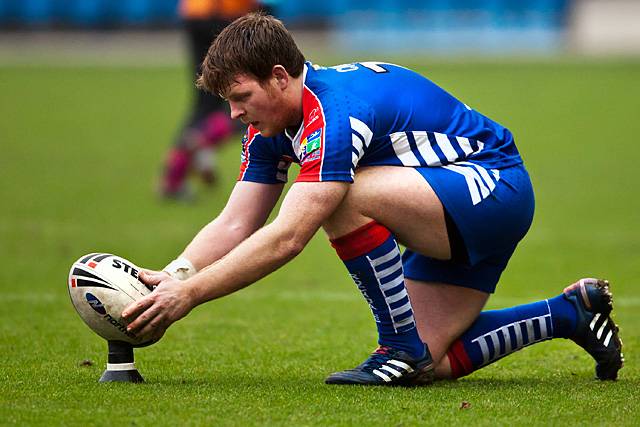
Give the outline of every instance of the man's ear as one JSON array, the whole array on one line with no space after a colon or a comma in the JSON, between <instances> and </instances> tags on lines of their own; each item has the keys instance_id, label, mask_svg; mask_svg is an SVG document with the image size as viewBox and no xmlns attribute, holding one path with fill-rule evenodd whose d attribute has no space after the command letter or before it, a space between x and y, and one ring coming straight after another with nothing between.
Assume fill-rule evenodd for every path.
<instances>
[{"instance_id":1,"label":"man's ear","mask_svg":"<svg viewBox=\"0 0 640 427\"><path fill-rule=\"evenodd\" d=\"M290 77L288 73L285 68L281 65L275 65L272 70L272 75L275 80L278 87L282 90L287 88L290 81Z\"/></svg>"}]
</instances>

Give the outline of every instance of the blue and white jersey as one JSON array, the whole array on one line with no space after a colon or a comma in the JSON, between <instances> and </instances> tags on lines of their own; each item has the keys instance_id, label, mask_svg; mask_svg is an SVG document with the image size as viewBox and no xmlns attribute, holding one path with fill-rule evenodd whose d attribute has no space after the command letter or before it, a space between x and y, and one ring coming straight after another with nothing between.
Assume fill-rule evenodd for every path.
<instances>
[{"instance_id":1,"label":"blue and white jersey","mask_svg":"<svg viewBox=\"0 0 640 427\"><path fill-rule=\"evenodd\" d=\"M499 170L522 163L510 131L461 102L426 78L401 66L377 62L364 62L328 67L317 66L307 62L304 69L303 108L303 121L295 136L285 132L273 138L264 138L250 126L243 140L242 162L239 180L267 183L286 182L288 168L292 162L302 166L297 181L342 181L353 182L356 168L360 166L389 165L411 167L445 167L462 174L469 174L465 167L471 162L475 165L469 179L492 172L493 178L484 177L488 182L499 179Z\"/></svg>"}]
</instances>

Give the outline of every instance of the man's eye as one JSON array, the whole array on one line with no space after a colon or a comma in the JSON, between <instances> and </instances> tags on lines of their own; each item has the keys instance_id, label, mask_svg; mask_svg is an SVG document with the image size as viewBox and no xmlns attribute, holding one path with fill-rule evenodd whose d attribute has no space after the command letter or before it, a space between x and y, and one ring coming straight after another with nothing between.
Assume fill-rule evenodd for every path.
<instances>
[{"instance_id":1,"label":"man's eye","mask_svg":"<svg viewBox=\"0 0 640 427\"><path fill-rule=\"evenodd\" d=\"M245 101L249 98L250 94L249 94L243 93L245 94L237 94L229 96L228 100L234 102L241 102Z\"/></svg>"}]
</instances>

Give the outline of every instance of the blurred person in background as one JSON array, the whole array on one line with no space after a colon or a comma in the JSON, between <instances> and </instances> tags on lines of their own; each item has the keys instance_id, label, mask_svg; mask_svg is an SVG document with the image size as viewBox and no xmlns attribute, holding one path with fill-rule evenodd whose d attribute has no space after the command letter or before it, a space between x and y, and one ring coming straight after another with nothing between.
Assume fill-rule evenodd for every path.
<instances>
[{"instance_id":1,"label":"blurred person in background","mask_svg":"<svg viewBox=\"0 0 640 427\"><path fill-rule=\"evenodd\" d=\"M211 185L216 181L215 155L217 150L236 129L230 117L225 100L197 89L191 83L192 101L190 109L184 122L177 135L173 145L167 154L160 184L160 193L162 197L170 199L187 200L193 196L186 182L191 172L195 171L205 185ZM191 79L192 83L200 72L200 66L211 44L220 31L235 19L249 12L264 8L257 0L180 0L179 11L187 33L192 70Z\"/></svg>"}]
</instances>

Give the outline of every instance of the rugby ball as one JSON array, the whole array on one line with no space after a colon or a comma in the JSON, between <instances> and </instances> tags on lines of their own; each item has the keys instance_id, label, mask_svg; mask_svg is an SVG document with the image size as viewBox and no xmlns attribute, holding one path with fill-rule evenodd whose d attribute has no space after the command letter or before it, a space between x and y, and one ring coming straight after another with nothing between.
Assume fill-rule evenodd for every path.
<instances>
[{"instance_id":1,"label":"rugby ball","mask_svg":"<svg viewBox=\"0 0 640 427\"><path fill-rule=\"evenodd\" d=\"M122 311L131 303L149 294L151 290L137 278L141 269L124 258L110 254L102 253L94 253L83 256L72 265L69 273L68 284L69 295L76 310L82 319L93 331L106 340L123 341L136 346L145 346L153 343L150 337L138 336L126 330L127 324L121 317Z\"/></svg>"}]
</instances>

